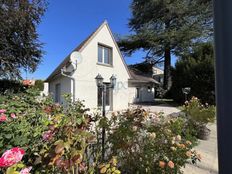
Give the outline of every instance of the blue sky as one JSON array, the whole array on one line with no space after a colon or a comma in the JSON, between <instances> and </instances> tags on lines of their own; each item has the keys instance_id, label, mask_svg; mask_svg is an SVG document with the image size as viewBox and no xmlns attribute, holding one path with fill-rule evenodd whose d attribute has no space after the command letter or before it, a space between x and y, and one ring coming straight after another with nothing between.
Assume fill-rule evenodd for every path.
<instances>
[{"instance_id":1,"label":"blue sky","mask_svg":"<svg viewBox=\"0 0 232 174\"><path fill-rule=\"evenodd\" d=\"M50 0L49 3L48 9L44 16L40 25L39 24L38 30L40 37L39 39L44 43L44 48L45 53L43 57L43 61L35 73L28 75L28 78L41 79L46 79L48 76L69 53L82 41L92 32L105 20L107 20L111 28L113 33L124 35L129 34L130 30L127 24L131 14L129 7L131 2L131 0L72 0ZM144 55L141 51L137 52L130 57L125 57L127 64L131 64L141 62ZM22 78L26 78L25 72Z\"/></svg>"}]
</instances>

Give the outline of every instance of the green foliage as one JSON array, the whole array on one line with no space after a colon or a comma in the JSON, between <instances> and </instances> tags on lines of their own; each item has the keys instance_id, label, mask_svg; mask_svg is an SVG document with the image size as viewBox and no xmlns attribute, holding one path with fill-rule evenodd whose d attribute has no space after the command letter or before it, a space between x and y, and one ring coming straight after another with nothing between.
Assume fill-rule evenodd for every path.
<instances>
[{"instance_id":1,"label":"green foliage","mask_svg":"<svg viewBox=\"0 0 232 174\"><path fill-rule=\"evenodd\" d=\"M121 50L127 54L131 54L135 51L141 49L147 52L146 59L153 64L159 63L164 61L164 87L169 86L170 77L171 57L172 54L179 56L184 52L190 50L188 49L197 42L204 40L208 40L208 38L212 36L213 27L212 23L213 19L213 9L211 0L202 1L200 0L191 0L193 1L185 0L133 0L131 5L132 15L131 19L129 21L129 26L133 33L133 34L120 38L118 42Z\"/></svg>"},{"instance_id":2,"label":"green foliage","mask_svg":"<svg viewBox=\"0 0 232 174\"><path fill-rule=\"evenodd\" d=\"M128 110L113 116L112 120L109 120L109 136L108 141L110 149L109 153L113 156L117 156L120 163L120 168L123 173L181 173L181 167L185 165L187 161L197 162L195 161L199 159L194 158L197 154L192 148L196 143L196 139L186 139L191 137L184 132L186 122L182 119L177 118L168 120L163 117L162 113L150 114L144 110L138 108L133 110ZM164 166L161 165L163 162Z\"/></svg>"},{"instance_id":3,"label":"green foliage","mask_svg":"<svg viewBox=\"0 0 232 174\"><path fill-rule=\"evenodd\" d=\"M45 0L35 0L31 1L29 0L19 1L5 0L0 2L0 64L0 77L3 78L3 77L8 79L11 78L13 79L21 77L21 70L27 70L31 72L34 72L41 61L42 53L41 49L42 45L38 39L38 34L36 29L41 20L46 8L46 4Z\"/></svg>"},{"instance_id":4,"label":"green foliage","mask_svg":"<svg viewBox=\"0 0 232 174\"><path fill-rule=\"evenodd\" d=\"M208 104L204 105L200 103L199 99L195 97L192 97L192 99L184 105L184 109L183 110L187 115L192 122L199 126L205 125L209 123L214 123L215 119L215 115L216 115L215 111L215 107L211 105L210 107Z\"/></svg>"},{"instance_id":5,"label":"green foliage","mask_svg":"<svg viewBox=\"0 0 232 174\"><path fill-rule=\"evenodd\" d=\"M36 80L35 83L34 88L36 88L40 91L43 91L44 89L44 81L42 80Z\"/></svg>"},{"instance_id":6,"label":"green foliage","mask_svg":"<svg viewBox=\"0 0 232 174\"><path fill-rule=\"evenodd\" d=\"M23 85L20 81L12 80L5 79L1 79L0 82L0 94L6 93L5 94L13 93L17 93L25 91L26 88Z\"/></svg>"},{"instance_id":7,"label":"green foliage","mask_svg":"<svg viewBox=\"0 0 232 174\"><path fill-rule=\"evenodd\" d=\"M60 174L73 172L84 173L101 173L99 166L102 162L99 157L101 153L100 142L97 133L93 132L92 124L99 118L97 114L94 118L87 113L88 111L80 101L72 103L69 95L65 95L66 103L65 107L53 103L50 98L43 98L39 97L39 91L31 88L24 93L14 94L1 97L0 108L6 110L4 114L0 114L0 116L6 115L7 120L0 120L0 154L13 147L22 147L26 152L22 162L27 166L33 166L32 173L40 174L45 173L53 173ZM103 164L107 164L107 172L110 171L115 174L120 173L116 166L117 164L110 161ZM0 172L13 173L17 173L19 168L18 164L9 167L8 169L0 168ZM110 164L110 168L108 170L108 164Z\"/></svg>"},{"instance_id":8,"label":"green foliage","mask_svg":"<svg viewBox=\"0 0 232 174\"><path fill-rule=\"evenodd\" d=\"M213 47L211 43L204 43L206 44L201 44L196 47L191 54L184 55L181 59L177 61L175 67L172 72L172 87L170 91L170 97L174 99L176 102L180 103L184 101L184 95L182 92L182 88L187 87L191 87L191 91L188 97L195 96L201 99L203 103L215 104L215 81L214 66L214 62Z\"/></svg>"},{"instance_id":9,"label":"green foliage","mask_svg":"<svg viewBox=\"0 0 232 174\"><path fill-rule=\"evenodd\" d=\"M109 174L132 173L181 173L181 168L189 161L195 162L200 160L200 155L192 149L197 143L187 119L183 118L167 118L163 117L163 113L151 113L139 108L116 113L118 114L113 113L111 119L103 118L98 114L90 115L88 110L80 101L72 102L69 95L65 95L66 101L65 107L57 104L53 104L52 99L38 97L40 92L30 87L25 93L14 94L1 97L0 108L6 110L4 114L7 116L7 120L0 120L0 154L13 147L20 147L24 149L26 153L22 161L8 168L1 168L0 172L16 173L26 166L32 166L32 173L40 174L51 173L61 174L66 173L76 173L83 174L88 173L92 174L104 173ZM106 128L106 145L105 143L106 156L105 160L101 159L102 148L101 145L102 141L101 136L103 127Z\"/></svg>"}]
</instances>

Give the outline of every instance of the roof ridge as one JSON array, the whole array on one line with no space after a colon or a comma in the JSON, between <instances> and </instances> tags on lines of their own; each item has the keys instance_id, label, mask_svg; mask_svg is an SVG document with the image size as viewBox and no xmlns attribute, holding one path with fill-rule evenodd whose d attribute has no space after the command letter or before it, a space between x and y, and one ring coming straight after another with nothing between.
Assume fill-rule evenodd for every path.
<instances>
[{"instance_id":1,"label":"roof ridge","mask_svg":"<svg viewBox=\"0 0 232 174\"><path fill-rule=\"evenodd\" d=\"M61 69L69 60L69 58L72 52L74 51L80 51L83 47L91 38L92 37L93 37L96 32L105 25L109 23L105 20L96 28L98 29L96 29L89 35L88 36L86 39L81 42L80 43L73 51L71 51L71 53L66 56L63 60L52 72L45 81L48 81L53 77L58 74L60 68Z\"/></svg>"}]
</instances>

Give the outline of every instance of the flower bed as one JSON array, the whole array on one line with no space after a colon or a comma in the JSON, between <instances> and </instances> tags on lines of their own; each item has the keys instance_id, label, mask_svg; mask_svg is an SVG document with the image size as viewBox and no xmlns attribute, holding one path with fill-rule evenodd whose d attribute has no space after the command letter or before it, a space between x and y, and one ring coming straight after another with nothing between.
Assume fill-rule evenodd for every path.
<instances>
[{"instance_id":1,"label":"flower bed","mask_svg":"<svg viewBox=\"0 0 232 174\"><path fill-rule=\"evenodd\" d=\"M110 120L103 118L97 114L89 115L88 111L80 101L72 103L68 95L65 108L57 104L53 104L50 98L39 99L37 91L30 89L25 93L14 95L2 96L0 103L0 153L2 156L0 159L0 172L9 174L48 173L76 173L80 174L89 173L110 173L114 174L125 173L181 173L181 168L188 162L195 162L200 160L200 156L193 148L196 144L196 139L187 132L191 132L182 118L175 118L167 121L163 117L162 113L151 114L144 110L138 108L117 113L113 113ZM102 127L106 127L106 140L105 144L106 154L106 158L102 160L101 155L102 151L101 136Z\"/></svg>"}]
</instances>

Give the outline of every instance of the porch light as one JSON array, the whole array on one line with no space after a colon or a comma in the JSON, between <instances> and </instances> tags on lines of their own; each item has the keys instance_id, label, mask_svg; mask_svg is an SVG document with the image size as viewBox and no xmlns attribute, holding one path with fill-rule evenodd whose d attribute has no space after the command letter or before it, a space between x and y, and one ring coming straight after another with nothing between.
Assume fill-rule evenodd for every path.
<instances>
[{"instance_id":1,"label":"porch light","mask_svg":"<svg viewBox=\"0 0 232 174\"><path fill-rule=\"evenodd\" d=\"M116 78L113 74L110 78L110 83L111 81L112 88L114 88L116 84Z\"/></svg>"},{"instance_id":2,"label":"porch light","mask_svg":"<svg viewBox=\"0 0 232 174\"><path fill-rule=\"evenodd\" d=\"M95 78L97 86L99 87L103 86L103 80L104 80L102 76L99 74L95 77Z\"/></svg>"}]
</instances>

